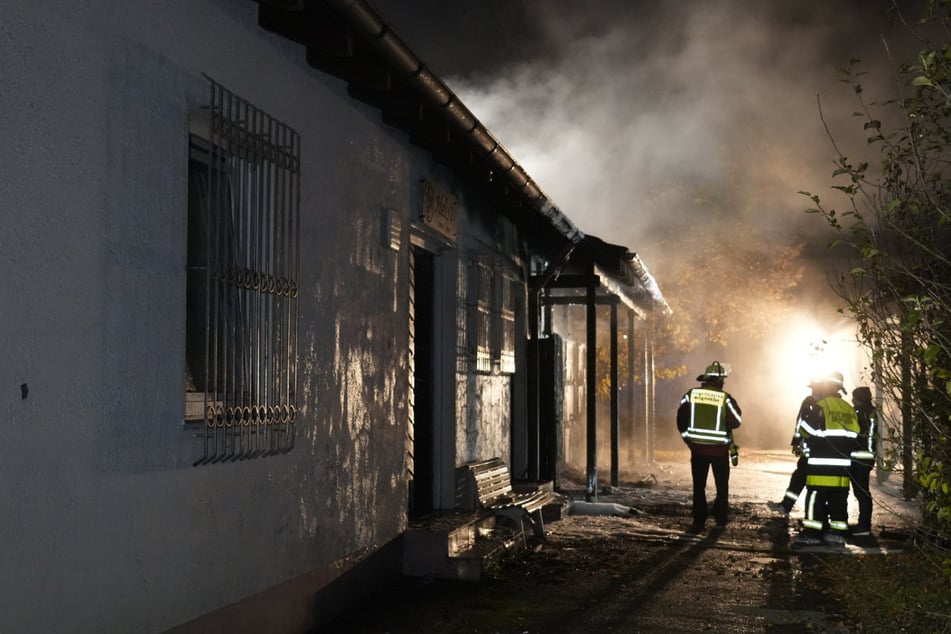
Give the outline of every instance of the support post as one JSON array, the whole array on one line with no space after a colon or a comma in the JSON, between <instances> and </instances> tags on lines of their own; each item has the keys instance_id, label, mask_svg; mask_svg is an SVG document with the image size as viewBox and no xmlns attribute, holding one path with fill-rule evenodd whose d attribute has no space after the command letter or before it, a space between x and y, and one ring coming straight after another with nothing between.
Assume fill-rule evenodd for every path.
<instances>
[{"instance_id":1,"label":"support post","mask_svg":"<svg viewBox=\"0 0 951 634\"><path fill-rule=\"evenodd\" d=\"M611 439L611 485L615 487L619 486L619 425L618 380L618 316L617 301L610 304L610 417Z\"/></svg>"},{"instance_id":2,"label":"support post","mask_svg":"<svg viewBox=\"0 0 951 634\"><path fill-rule=\"evenodd\" d=\"M597 501L598 486L597 477L597 433L596 388L597 332L596 327L596 287L593 282L589 282L586 291L586 339L587 343L586 358L586 415L587 423L586 446L586 468L587 474L586 497L587 501Z\"/></svg>"},{"instance_id":3,"label":"support post","mask_svg":"<svg viewBox=\"0 0 951 634\"><path fill-rule=\"evenodd\" d=\"M627 334L627 379L626 402L628 438L628 461L633 462L636 458L636 446L637 433L634 390L635 382L635 327L634 322L636 315L632 309L628 309Z\"/></svg>"}]
</instances>

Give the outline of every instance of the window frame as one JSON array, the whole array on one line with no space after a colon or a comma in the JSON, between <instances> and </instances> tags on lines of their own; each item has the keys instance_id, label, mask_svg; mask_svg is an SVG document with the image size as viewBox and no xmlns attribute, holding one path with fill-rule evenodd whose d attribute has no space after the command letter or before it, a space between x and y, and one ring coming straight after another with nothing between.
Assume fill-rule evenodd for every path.
<instances>
[{"instance_id":1,"label":"window frame","mask_svg":"<svg viewBox=\"0 0 951 634\"><path fill-rule=\"evenodd\" d=\"M185 424L202 425L203 453L195 465L283 453L293 448L296 429L300 187L300 138L295 131L208 78L210 93L209 103L192 122L188 139L188 197L186 279Z\"/></svg>"}]
</instances>

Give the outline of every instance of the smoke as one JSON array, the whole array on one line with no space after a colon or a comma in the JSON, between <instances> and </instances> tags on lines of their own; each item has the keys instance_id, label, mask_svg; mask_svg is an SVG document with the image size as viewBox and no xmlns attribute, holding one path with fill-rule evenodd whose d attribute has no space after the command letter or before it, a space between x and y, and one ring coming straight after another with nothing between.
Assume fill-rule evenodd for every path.
<instances>
[{"instance_id":1,"label":"smoke","mask_svg":"<svg viewBox=\"0 0 951 634\"><path fill-rule=\"evenodd\" d=\"M666 254L652 246L670 225L708 225L703 209L692 203L698 191L713 191L730 200L734 222L757 224L774 235L806 234L814 220L801 212L808 202L798 192L804 189L826 192L834 158L817 111L817 94L822 96L825 110L838 116L855 109L834 71L852 56L868 55L880 47L874 31L855 34L840 26L869 20L868 4L815 3L811 9L799 2L794 10L776 3L735 2L607 3L591 7L582 3L530 3L527 20L540 30L546 53L529 60L514 59L501 68L448 78L449 84L563 210L587 233L612 238L640 252L656 274L662 273Z\"/></svg>"},{"instance_id":2,"label":"smoke","mask_svg":"<svg viewBox=\"0 0 951 634\"><path fill-rule=\"evenodd\" d=\"M866 93L870 99L894 97L894 73L881 40L912 39L901 27L890 24L889 2L809 0L797 3L693 0L676 2L617 0L583 3L572 0L451 2L417 2L409 13L396 2L380 2L399 33L425 58L558 206L585 232L622 245L641 255L662 288L686 255L673 237L686 230L722 244L726 253L738 234L755 241L742 247L767 250L805 243L806 273L798 293L799 307L767 341L743 341L725 351L736 372L729 386L751 418L765 425L764 443L787 442L798 403L805 394L808 377L788 375L789 360L776 353L807 324L826 331L840 319L825 273L830 265L824 249L831 236L820 219L803 213L810 201L798 193L803 189L830 199L834 154L820 118L817 100L841 147L867 153L860 126L851 116L857 105L848 87L839 81L836 70L856 56L876 71L866 79ZM658 396L658 414L673 407L700 368L724 351L701 346L684 380ZM746 275L752 273L726 264L720 273ZM748 311L777 311L777 306L764 303Z\"/></svg>"}]
</instances>

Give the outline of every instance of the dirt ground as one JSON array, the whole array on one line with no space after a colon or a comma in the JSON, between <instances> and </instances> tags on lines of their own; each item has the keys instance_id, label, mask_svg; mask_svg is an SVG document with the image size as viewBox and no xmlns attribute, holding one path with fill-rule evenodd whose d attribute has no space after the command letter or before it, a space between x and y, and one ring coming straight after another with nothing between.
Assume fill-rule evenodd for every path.
<instances>
[{"instance_id":1,"label":"dirt ground","mask_svg":"<svg viewBox=\"0 0 951 634\"><path fill-rule=\"evenodd\" d=\"M624 474L618 487L603 487L596 500L634 508L628 516L571 515L547 525L545 537L509 551L479 583L410 579L388 588L320 632L376 634L439 633L533 634L628 632L771 632L861 632L862 624L847 622L814 584L825 557L884 556L901 548L916 512L889 483L876 483L873 537L860 545L793 547L789 539L797 533L801 509L797 507L789 519L770 510L765 502L780 499L794 465L792 455L762 452L745 454L731 475L731 521L725 529L715 529L709 519L706 532L694 536L684 531L690 524L690 475L686 454ZM561 490L570 500L584 500L583 486L567 483ZM712 474L707 488L711 502L713 495ZM858 514L852 502L851 520Z\"/></svg>"}]
</instances>

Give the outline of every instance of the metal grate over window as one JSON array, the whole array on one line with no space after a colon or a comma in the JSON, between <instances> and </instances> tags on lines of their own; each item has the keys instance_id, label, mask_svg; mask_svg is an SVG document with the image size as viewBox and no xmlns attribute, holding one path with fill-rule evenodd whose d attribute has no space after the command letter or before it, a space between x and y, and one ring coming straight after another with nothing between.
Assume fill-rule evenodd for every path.
<instances>
[{"instance_id":1,"label":"metal grate over window","mask_svg":"<svg viewBox=\"0 0 951 634\"><path fill-rule=\"evenodd\" d=\"M295 131L209 79L208 127L204 134L191 136L189 163L186 420L203 423L203 454L195 465L253 458L289 451L294 445L296 419L298 311L300 137Z\"/></svg>"},{"instance_id":2,"label":"metal grate over window","mask_svg":"<svg viewBox=\"0 0 951 634\"><path fill-rule=\"evenodd\" d=\"M501 286L501 304L499 328L500 332L499 365L501 373L515 373L515 358L517 299L521 286L517 279L501 273L496 279Z\"/></svg>"},{"instance_id":3,"label":"metal grate over window","mask_svg":"<svg viewBox=\"0 0 951 634\"><path fill-rule=\"evenodd\" d=\"M520 282L498 257L473 257L469 262L466 296L468 319L466 330L468 360L474 372L512 374L515 370L515 355L517 302L521 287Z\"/></svg>"},{"instance_id":4,"label":"metal grate over window","mask_svg":"<svg viewBox=\"0 0 951 634\"><path fill-rule=\"evenodd\" d=\"M498 313L498 303L493 282L495 272L486 264L477 260L473 264L472 272L474 282L470 290L475 294L473 335L475 336L476 372L490 373L493 369L496 346L495 329L495 318Z\"/></svg>"}]
</instances>

